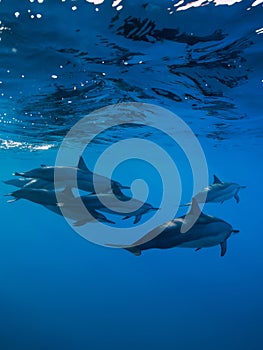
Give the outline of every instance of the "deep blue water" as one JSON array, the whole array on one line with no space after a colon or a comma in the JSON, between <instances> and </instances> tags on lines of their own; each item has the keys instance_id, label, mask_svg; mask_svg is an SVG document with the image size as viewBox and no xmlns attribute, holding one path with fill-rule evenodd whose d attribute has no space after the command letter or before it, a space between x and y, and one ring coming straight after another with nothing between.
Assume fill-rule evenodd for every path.
<instances>
[{"instance_id":1,"label":"deep blue water","mask_svg":"<svg viewBox=\"0 0 263 350\"><path fill-rule=\"evenodd\" d=\"M263 22L263 8L259 1L241 1L229 6L225 5L215 6L220 1L203 2L203 6L184 8L188 1L176 6L175 1L123 1L114 7L111 1L98 5L83 1L33 1L1 0L0 5L0 152L1 180L11 179L14 171L28 170L43 164L54 165L60 144L69 129L86 115L99 108L123 102L144 102L167 108L185 121L197 136L207 159L210 183L215 173L224 181L233 181L248 186L240 194L240 204L231 199L223 204L206 204L204 211L227 221L241 233L229 238L227 254L221 258L219 246L197 251L191 249L150 250L137 257L121 249L112 249L93 244L76 234L63 218L25 199L9 204L5 195L16 188L0 183L1 217L0 252L0 348L4 350L29 349L161 349L196 349L257 350L262 348L263 306L261 201L262 163ZM100 136L85 153L87 164L93 168L100 153L115 141L135 137L153 141L168 151L178 166L183 185L182 202L187 202L192 188L189 165L168 138L147 128L132 127L112 130ZM151 167L133 159L114 173L118 181L129 184L137 177L145 177L149 186L149 202L156 204L160 199L160 180ZM181 208L178 215L186 212Z\"/></svg>"}]
</instances>

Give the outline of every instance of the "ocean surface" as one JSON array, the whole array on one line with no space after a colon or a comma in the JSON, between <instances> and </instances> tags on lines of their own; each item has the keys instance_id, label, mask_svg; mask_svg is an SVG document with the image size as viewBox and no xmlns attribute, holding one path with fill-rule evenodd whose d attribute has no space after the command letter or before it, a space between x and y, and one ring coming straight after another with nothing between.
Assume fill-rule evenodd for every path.
<instances>
[{"instance_id":1,"label":"ocean surface","mask_svg":"<svg viewBox=\"0 0 263 350\"><path fill-rule=\"evenodd\" d=\"M114 0L53 0L0 0L0 206L1 210L0 259L0 350L88 349L95 350L107 349L224 350L258 350L263 348L262 330L263 326L262 190L263 128L263 0L165 1ZM76 233L63 217L56 215L42 206L23 199L9 204L5 195L17 189L2 182L14 178L13 173L37 168L41 164L54 165L61 144L70 129L78 122L100 108L123 103L140 103L158 106L174 113L189 126L200 142L207 161L210 184L215 173L222 181L236 182L247 187L240 191L240 203L232 199L221 204L207 203L203 210L207 214L222 218L241 232L229 238L227 253L221 258L219 246L199 250L178 248L163 250L151 249L136 257L123 249L114 249L89 242ZM128 138L152 141L166 151L177 165L182 185L182 204L191 200L193 186L189 164L168 136L147 126L131 125L118 126L97 135L96 126L112 123L110 119L98 119L92 121L95 127L85 131L95 140L84 152L85 163L93 170L100 155L108 146ZM161 178L151 164L134 157L116 168L114 179L128 186L138 178L147 181L149 191L147 201L158 207L162 193ZM188 208L180 208L176 216L185 214ZM107 163L101 170L103 176L107 171ZM142 221L148 220L152 214L146 214Z\"/></svg>"}]
</instances>

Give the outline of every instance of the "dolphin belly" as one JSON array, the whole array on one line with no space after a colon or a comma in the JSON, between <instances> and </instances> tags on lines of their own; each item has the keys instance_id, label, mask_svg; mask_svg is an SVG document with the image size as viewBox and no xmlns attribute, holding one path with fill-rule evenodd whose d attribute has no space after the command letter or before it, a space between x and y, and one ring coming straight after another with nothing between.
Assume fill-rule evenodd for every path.
<instances>
[{"instance_id":1,"label":"dolphin belly","mask_svg":"<svg viewBox=\"0 0 263 350\"><path fill-rule=\"evenodd\" d=\"M209 237L199 238L199 239L183 243L182 243L176 246L178 247L185 248L201 248L210 247L218 245L225 240L225 234L218 234L220 235Z\"/></svg>"}]
</instances>

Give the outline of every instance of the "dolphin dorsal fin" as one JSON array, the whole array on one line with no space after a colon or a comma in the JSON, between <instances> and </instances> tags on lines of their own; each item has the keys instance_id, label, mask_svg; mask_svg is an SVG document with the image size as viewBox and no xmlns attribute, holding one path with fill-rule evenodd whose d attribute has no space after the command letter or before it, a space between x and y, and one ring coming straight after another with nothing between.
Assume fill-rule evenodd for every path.
<instances>
[{"instance_id":1,"label":"dolphin dorsal fin","mask_svg":"<svg viewBox=\"0 0 263 350\"><path fill-rule=\"evenodd\" d=\"M84 160L82 156L81 155L79 161L78 165L79 169L86 171L91 172L86 165Z\"/></svg>"},{"instance_id":2,"label":"dolphin dorsal fin","mask_svg":"<svg viewBox=\"0 0 263 350\"><path fill-rule=\"evenodd\" d=\"M201 211L200 209L197 201L196 198L193 197L192 199L191 208L189 212L189 214L196 215L200 215Z\"/></svg>"},{"instance_id":3,"label":"dolphin dorsal fin","mask_svg":"<svg viewBox=\"0 0 263 350\"><path fill-rule=\"evenodd\" d=\"M213 175L214 179L213 185L214 184L222 184L222 181L215 175Z\"/></svg>"}]
</instances>

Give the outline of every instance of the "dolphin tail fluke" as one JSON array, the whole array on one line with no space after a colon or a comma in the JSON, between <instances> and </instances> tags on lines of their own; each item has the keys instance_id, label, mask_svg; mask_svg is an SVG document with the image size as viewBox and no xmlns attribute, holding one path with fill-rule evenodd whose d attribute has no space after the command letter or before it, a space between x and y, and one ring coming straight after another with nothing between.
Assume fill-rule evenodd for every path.
<instances>
[{"instance_id":1,"label":"dolphin tail fluke","mask_svg":"<svg viewBox=\"0 0 263 350\"><path fill-rule=\"evenodd\" d=\"M221 257L222 257L226 254L227 248L227 241L226 240L220 243L221 249Z\"/></svg>"},{"instance_id":2,"label":"dolphin tail fluke","mask_svg":"<svg viewBox=\"0 0 263 350\"><path fill-rule=\"evenodd\" d=\"M233 233L239 233L241 231L237 230L232 230Z\"/></svg>"}]
</instances>

